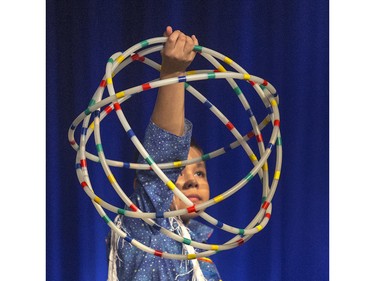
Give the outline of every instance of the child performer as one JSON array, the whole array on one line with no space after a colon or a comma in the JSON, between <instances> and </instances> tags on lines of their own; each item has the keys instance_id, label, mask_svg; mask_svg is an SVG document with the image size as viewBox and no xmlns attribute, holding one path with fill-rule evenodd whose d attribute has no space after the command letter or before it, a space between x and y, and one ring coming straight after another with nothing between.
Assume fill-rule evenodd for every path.
<instances>
[{"instance_id":1,"label":"child performer","mask_svg":"<svg viewBox=\"0 0 375 281\"><path fill-rule=\"evenodd\" d=\"M111 232L107 240L109 265L108 276L108 281L170 281L174 280L215 281L221 280L216 267L211 260L207 258L182 261L162 258L144 252L133 246L115 233ZM168 162L201 156L203 152L197 145L191 144L192 124L189 120L185 119L184 107L185 91L183 83L160 87L150 122L146 130L144 144L145 148L156 163ZM187 207L182 201L174 197L173 193L158 177L153 171L137 171L135 183L135 191L130 198L143 212L163 212ZM163 34L168 38L162 51L162 63L160 75L161 79L182 76L195 57L194 45L198 45L198 40L194 35L190 37L178 30L174 31L169 25ZM177 242L151 227L140 219L135 219L119 215L114 222L131 237L152 248L165 252L179 254L195 253L194 247ZM168 178L172 180L176 185L195 205L209 200L209 186L204 162L188 165L183 169L169 169L164 171ZM156 219L157 224L182 236L200 242L205 242L212 233L212 229L192 219L197 213L191 213L179 218L160 218ZM146 162L140 157L139 162Z\"/></svg>"}]
</instances>

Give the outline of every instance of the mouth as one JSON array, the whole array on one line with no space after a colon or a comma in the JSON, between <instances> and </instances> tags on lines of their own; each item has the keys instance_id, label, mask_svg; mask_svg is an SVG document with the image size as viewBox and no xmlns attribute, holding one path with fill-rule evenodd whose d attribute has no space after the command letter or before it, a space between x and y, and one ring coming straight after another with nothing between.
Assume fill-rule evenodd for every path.
<instances>
[{"instance_id":1,"label":"mouth","mask_svg":"<svg viewBox=\"0 0 375 281\"><path fill-rule=\"evenodd\" d=\"M191 194L187 195L185 194L188 199L194 203L201 201L203 199L197 194Z\"/></svg>"}]
</instances>

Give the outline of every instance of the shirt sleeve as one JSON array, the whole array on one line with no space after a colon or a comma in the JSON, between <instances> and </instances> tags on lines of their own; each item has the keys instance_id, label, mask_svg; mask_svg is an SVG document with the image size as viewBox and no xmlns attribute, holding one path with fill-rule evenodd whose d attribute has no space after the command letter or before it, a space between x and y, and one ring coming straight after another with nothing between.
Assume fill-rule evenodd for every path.
<instances>
[{"instance_id":1,"label":"shirt sleeve","mask_svg":"<svg viewBox=\"0 0 375 281\"><path fill-rule=\"evenodd\" d=\"M185 130L183 136L177 136L159 127L151 121L146 129L144 141L144 147L152 159L156 163L164 163L178 161L187 159L189 150L193 125L189 120L185 119ZM143 201L139 207L144 211L149 212L164 212L169 209L173 198L173 193L156 174L154 171L146 170L139 170L137 173L137 180L136 189L137 197ZM172 182L176 182L178 177L181 172L182 168L164 169L163 171L165 174ZM139 163L146 163L146 161L140 156L138 160Z\"/></svg>"}]
</instances>

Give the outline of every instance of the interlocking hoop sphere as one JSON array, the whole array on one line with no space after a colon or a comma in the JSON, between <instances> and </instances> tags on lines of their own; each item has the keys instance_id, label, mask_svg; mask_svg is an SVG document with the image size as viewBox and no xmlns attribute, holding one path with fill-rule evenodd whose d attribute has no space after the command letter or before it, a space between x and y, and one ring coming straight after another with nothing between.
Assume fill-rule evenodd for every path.
<instances>
[{"instance_id":1,"label":"interlocking hoop sphere","mask_svg":"<svg viewBox=\"0 0 375 281\"><path fill-rule=\"evenodd\" d=\"M112 230L136 247L155 256L180 260L207 257L220 251L232 249L246 242L255 234L259 233L268 223L271 217L272 209L272 202L280 177L282 161L282 144L280 130L279 98L274 87L267 81L261 78L250 74L230 58L211 49L196 45L193 49L213 65L213 69L188 71L185 76L160 80L156 79L146 83L120 91L115 91L113 77L132 62L140 62L159 71L161 65L145 56L160 51L166 39L165 37L156 37L137 43L125 51L113 54L109 59L106 65L105 74L87 107L72 123L68 132L68 138L72 147L76 152L76 172L80 184L99 214ZM193 159L166 163L155 163L143 146L129 124L120 105L133 96L142 92L176 83L185 83L185 89L215 115L225 128L231 132L236 140L228 145ZM250 171L241 180L221 194L217 195L206 202L196 205L187 198L164 173L164 169L176 168L211 159L222 155L240 146L251 160ZM112 172L112 167L134 169L153 170L156 174L174 194L186 204L187 208L164 212L145 213L135 205L125 193ZM262 199L259 210L245 228L228 225L209 215L206 211L209 207L229 198L255 177L259 177L262 183ZM229 84L238 98L251 123L252 131L242 135L228 118L200 92L192 86L191 82L209 79L225 79ZM111 220L106 211L129 217L141 219L146 223L179 243L186 244L202 250L195 254L178 254L163 252L149 247L141 243L124 232ZM232 239L222 244L205 244L185 238L155 223L155 218L167 218L179 216L196 211L206 222L234 235ZM114 111L126 133L147 164L143 164L120 161L105 158L104 145L101 141L100 125L104 118ZM90 180L88 169L88 160L101 164L110 184L125 204L127 208L115 206L96 195ZM236 80L244 80L252 87L262 101L267 111L267 117L258 123L242 89L237 85ZM273 151L276 151L274 173L271 183L269 178L268 159ZM86 150L86 145L93 132L96 148L96 154L91 153ZM268 124L272 124L272 130L267 144L260 131ZM248 143L250 138L255 138L257 142L257 154L252 150ZM79 142L75 140L75 131L80 126ZM106 89L109 97L102 98ZM231 71L227 70L222 64L231 67Z\"/></svg>"}]
</instances>

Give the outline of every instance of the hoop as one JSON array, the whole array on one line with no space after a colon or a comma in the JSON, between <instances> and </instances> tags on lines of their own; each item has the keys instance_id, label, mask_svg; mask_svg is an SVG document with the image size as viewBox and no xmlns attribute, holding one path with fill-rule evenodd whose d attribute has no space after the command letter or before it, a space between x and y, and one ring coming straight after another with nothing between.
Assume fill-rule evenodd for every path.
<instances>
[{"instance_id":1,"label":"hoop","mask_svg":"<svg viewBox=\"0 0 375 281\"><path fill-rule=\"evenodd\" d=\"M129 64L135 61L141 62L160 71L160 65L144 56L161 50L166 39L164 36L146 40L134 45L123 53L114 53L107 62L105 74L87 107L73 122L68 131L68 138L71 145L77 153L76 160L76 173L81 186L92 201L99 214L112 230L127 241L142 250L156 256L174 259L193 259L212 255L219 251L232 249L246 242L255 234L259 232L268 224L272 211L272 200L280 178L282 159L282 144L280 130L280 119L278 107L279 98L274 87L266 80L249 74L240 66L229 58L215 51L202 46L195 46L194 50L198 52L214 66L216 70L201 70L188 72L183 76L161 80L157 79L116 93L112 78ZM193 159L162 164L155 163L138 139L127 120L121 108L121 104L136 94L152 89L181 82L185 83L185 89L197 99L219 119L237 140L226 146ZM162 170L175 167L180 167L217 157L241 145L254 166L244 178L226 191L203 203L195 205L185 196L165 174ZM161 213L144 213L130 200L116 180L111 171L111 166L133 169L152 169L170 190L188 206L187 208ZM231 226L220 221L206 213L206 209L228 198L241 189L257 174L263 183L263 191L261 207L256 215L245 228ZM208 79L226 79L239 99L250 120L253 130L245 135L241 135L233 124L206 98L188 82ZM158 230L177 242L190 245L206 251L195 254L182 255L163 252L149 247L134 239L117 227L103 209L125 216L142 219L153 228ZM183 215L192 212L198 212L201 217L209 223L230 233L235 234L233 238L221 245L200 243L180 236L169 230L158 225L153 219L158 218L166 218ZM100 122L114 110L127 135L148 164L139 164L106 159L100 133ZM112 205L96 195L91 184L87 166L87 159L96 162L100 162L111 185L129 209L119 208ZM245 96L235 80L245 80L253 87L263 102L269 114L259 125ZM276 160L274 176L270 188L269 185L267 160L276 145ZM273 126L272 133L266 148L261 131L270 121ZM93 131L97 152L97 156L86 151L86 144ZM248 144L248 140L254 136L257 140L260 158L259 160ZM74 139L76 128L82 123L79 145ZM238 72L228 71L220 64L219 59ZM107 98L101 99L106 88L109 94ZM95 116L94 121L89 125L91 115ZM101 111L102 106L107 106Z\"/></svg>"}]
</instances>

